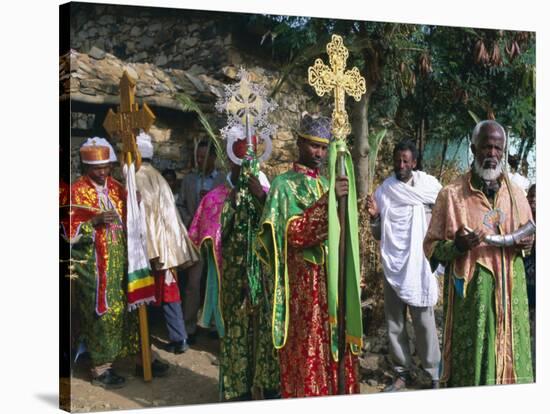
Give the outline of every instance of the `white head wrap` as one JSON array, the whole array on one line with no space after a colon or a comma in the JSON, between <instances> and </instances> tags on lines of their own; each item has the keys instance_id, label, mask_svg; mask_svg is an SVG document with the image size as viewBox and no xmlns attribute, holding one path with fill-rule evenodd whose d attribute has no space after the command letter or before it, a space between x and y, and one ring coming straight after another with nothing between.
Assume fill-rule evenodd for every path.
<instances>
[{"instance_id":1,"label":"white head wrap","mask_svg":"<svg viewBox=\"0 0 550 414\"><path fill-rule=\"evenodd\" d=\"M152 158L154 151L152 141L152 139L150 135L142 131L136 138L136 142L139 150L141 154L142 158Z\"/></svg>"},{"instance_id":2,"label":"white head wrap","mask_svg":"<svg viewBox=\"0 0 550 414\"><path fill-rule=\"evenodd\" d=\"M246 133L245 128L241 125L243 124L232 124L226 131L226 138L232 142L246 138Z\"/></svg>"},{"instance_id":3,"label":"white head wrap","mask_svg":"<svg viewBox=\"0 0 550 414\"><path fill-rule=\"evenodd\" d=\"M105 146L109 147L109 162L117 162L118 160L115 152L113 147L109 142L107 139L100 137L95 136L97 137L92 137L87 139L82 145L83 147L86 146L96 145L101 146Z\"/></svg>"}]
</instances>

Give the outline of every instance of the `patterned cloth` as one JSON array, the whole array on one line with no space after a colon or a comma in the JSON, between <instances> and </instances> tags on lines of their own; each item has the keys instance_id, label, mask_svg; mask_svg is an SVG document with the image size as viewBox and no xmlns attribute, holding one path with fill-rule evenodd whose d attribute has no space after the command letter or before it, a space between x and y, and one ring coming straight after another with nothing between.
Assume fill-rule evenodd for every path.
<instances>
[{"instance_id":1,"label":"patterned cloth","mask_svg":"<svg viewBox=\"0 0 550 414\"><path fill-rule=\"evenodd\" d=\"M106 225L100 225L94 228L89 220L101 212L99 193L92 181L86 175L76 180L71 186L71 199L70 222L67 230L65 226L65 235L71 243L71 258L74 262L75 271L78 275L75 286L76 292L76 305L79 311L80 333L79 342L84 341L90 353L93 365L100 365L138 351L138 330L136 314L127 312L127 299L126 295L127 281L125 276L126 252L123 224L125 216L125 192L123 186L110 177L107 178L103 192L107 203L106 208L114 208L119 216L119 222Z\"/></svg>"},{"instance_id":2,"label":"patterned cloth","mask_svg":"<svg viewBox=\"0 0 550 414\"><path fill-rule=\"evenodd\" d=\"M160 266L157 270L165 270L177 267L188 267L199 260L199 256L192 242L177 210L172 190L162 175L149 162L144 162L136 174L137 189L141 194L141 198L144 211L147 231L147 250L149 260L157 259Z\"/></svg>"},{"instance_id":3,"label":"patterned cloth","mask_svg":"<svg viewBox=\"0 0 550 414\"><path fill-rule=\"evenodd\" d=\"M189 236L197 248L206 256L207 272L206 291L202 315L200 323L203 326L209 326L214 318L220 338L224 336L223 319L221 311L221 302L220 293L222 261L221 216L223 205L230 191L228 185L222 184L210 191L204 196L199 205L189 228Z\"/></svg>"},{"instance_id":4,"label":"patterned cloth","mask_svg":"<svg viewBox=\"0 0 550 414\"><path fill-rule=\"evenodd\" d=\"M225 334L221 342L220 367L220 382L223 398L228 399L237 398L250 393L253 387L271 391L279 389L279 370L275 350L269 336L270 330L268 289L264 282L258 259L253 250L253 242L257 232L262 206L248 189L248 177L252 175L259 177L259 167L256 159L244 159L236 188L236 205L234 209L230 199L226 199L221 216L222 236L223 276L221 280L221 302L224 319Z\"/></svg>"},{"instance_id":5,"label":"patterned cloth","mask_svg":"<svg viewBox=\"0 0 550 414\"><path fill-rule=\"evenodd\" d=\"M279 351L281 375L281 395L285 398L336 394L338 390L337 364L331 356L328 309L325 243L328 235L328 198L325 194L329 183L318 172L296 163L292 170L274 179L261 220L262 225L257 241L257 251L260 258L274 276L273 339L275 346ZM348 346L345 357L347 393L359 393L359 386L357 375L357 357L351 354Z\"/></svg>"},{"instance_id":6,"label":"patterned cloth","mask_svg":"<svg viewBox=\"0 0 550 414\"><path fill-rule=\"evenodd\" d=\"M172 191L163 176L149 162L144 162L136 174L137 189L140 193L145 218L147 241L147 253L149 261L157 259L159 267L153 271L155 278L155 303L158 307L163 303L180 302L180 293L174 270L178 267L188 267L199 260L199 256L178 213ZM173 270L168 274L166 270Z\"/></svg>"},{"instance_id":7,"label":"patterned cloth","mask_svg":"<svg viewBox=\"0 0 550 414\"><path fill-rule=\"evenodd\" d=\"M445 296L445 324L441 380L451 386L463 386L493 384L524 383L533 381L530 346L529 317L524 266L518 250L514 247L500 248L483 243L465 253L461 253L454 244L454 234L463 224L473 229L480 227L501 233L510 233L531 218L531 212L525 196L519 187L512 185L511 190L503 181L491 202L481 190L482 182L477 176L467 173L441 190L434 207L432 218L424 244L424 249L428 258L446 263ZM512 203L510 191L517 204Z\"/></svg>"}]
</instances>

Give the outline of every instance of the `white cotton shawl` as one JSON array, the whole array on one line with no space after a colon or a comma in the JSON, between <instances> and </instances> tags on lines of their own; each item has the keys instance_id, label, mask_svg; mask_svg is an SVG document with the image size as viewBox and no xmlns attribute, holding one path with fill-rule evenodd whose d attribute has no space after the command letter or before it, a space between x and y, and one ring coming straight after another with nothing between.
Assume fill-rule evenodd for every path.
<instances>
[{"instance_id":1,"label":"white cotton shawl","mask_svg":"<svg viewBox=\"0 0 550 414\"><path fill-rule=\"evenodd\" d=\"M426 204L434 204L437 196L442 186L434 177L420 171L413 171L413 178L414 187L400 181L393 175L385 180L375 193L375 197L381 216L381 257L385 276L388 282L402 301L412 306L423 307L436 305L438 297L438 288L437 281L423 252L423 240L428 227L424 206Z\"/></svg>"}]
</instances>

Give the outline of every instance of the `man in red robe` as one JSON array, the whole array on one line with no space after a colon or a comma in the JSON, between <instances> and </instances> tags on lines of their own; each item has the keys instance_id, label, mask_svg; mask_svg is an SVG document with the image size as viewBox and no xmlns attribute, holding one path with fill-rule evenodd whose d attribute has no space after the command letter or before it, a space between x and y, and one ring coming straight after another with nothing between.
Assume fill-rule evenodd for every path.
<instances>
[{"instance_id":1,"label":"man in red robe","mask_svg":"<svg viewBox=\"0 0 550 414\"><path fill-rule=\"evenodd\" d=\"M264 208L258 240L257 252L262 262L268 266L275 278L273 318L273 334L274 344L279 353L281 380L281 394L282 398L331 395L338 394L338 363L331 352L328 306L328 293L325 243L328 236L328 180L320 174L319 170L327 155L331 125L329 118L307 116L303 118L298 140L299 158L291 170L275 178ZM345 357L345 393L359 393L359 384L357 375L358 361L347 343ZM335 184L336 197L340 198L348 193L348 182L346 177L339 177Z\"/></svg>"}]
</instances>

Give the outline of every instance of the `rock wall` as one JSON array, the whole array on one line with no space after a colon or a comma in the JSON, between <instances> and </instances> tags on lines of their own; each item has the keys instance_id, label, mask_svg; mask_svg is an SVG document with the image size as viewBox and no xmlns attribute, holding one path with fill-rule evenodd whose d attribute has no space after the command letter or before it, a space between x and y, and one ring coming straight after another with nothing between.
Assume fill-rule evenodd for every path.
<instances>
[{"instance_id":1,"label":"rock wall","mask_svg":"<svg viewBox=\"0 0 550 414\"><path fill-rule=\"evenodd\" d=\"M251 47L239 47L228 23L230 13L78 3L72 5L70 31L71 59L78 55L78 62L86 71L75 71L67 82L71 93L106 95L116 93L116 85L107 86L95 80L112 71L100 70L94 75L95 67L109 65L130 68L138 76L138 101L160 97L173 100L176 106L175 94L182 90L196 101L216 129L224 126L224 116L215 110L214 104L222 92L222 86L236 81L238 69L242 66L248 70L254 82L262 83L268 91L272 91L281 75L280 69L260 53L254 54ZM305 84L307 76L305 72L301 78L290 77L275 97L278 107L270 116L270 121L279 127L273 141L273 155L263 168L270 179L287 170L296 156L295 134L302 110L316 112L320 110L316 100L311 100L313 90ZM182 111L181 115L159 116L151 134L155 143L154 163L159 169L174 168L180 178L192 167L192 153L195 141L208 137L196 116ZM74 113L72 119L74 129L94 122L91 116L104 117L106 109L102 108L95 115ZM74 173L78 173L78 157L77 146L85 137L73 136ZM151 74L155 75L152 81L145 80ZM95 88L83 88L82 82ZM115 59L121 62L110 63Z\"/></svg>"}]
</instances>

